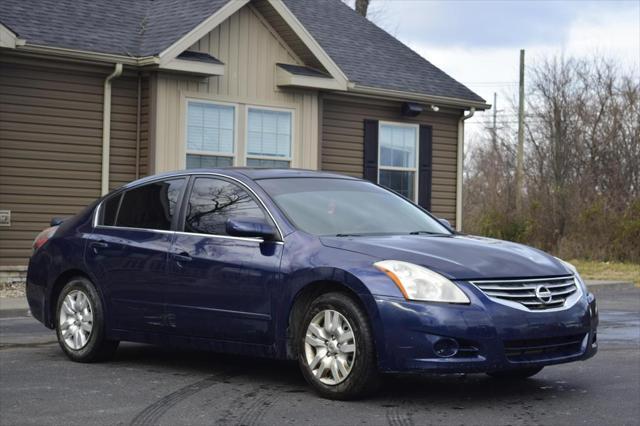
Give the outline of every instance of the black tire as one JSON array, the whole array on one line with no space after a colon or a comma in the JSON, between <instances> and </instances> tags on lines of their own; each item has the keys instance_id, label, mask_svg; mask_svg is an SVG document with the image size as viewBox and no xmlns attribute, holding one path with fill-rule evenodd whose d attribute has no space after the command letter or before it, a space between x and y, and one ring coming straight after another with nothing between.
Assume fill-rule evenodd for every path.
<instances>
[{"instance_id":1,"label":"black tire","mask_svg":"<svg viewBox=\"0 0 640 426\"><path fill-rule=\"evenodd\" d=\"M100 298L92 282L84 277L74 277L66 284L60 293L56 304L55 325L58 341L64 353L73 361L85 363L104 361L111 359L114 355L120 341L107 340L105 337L105 320L104 309ZM89 299L93 319L92 328L85 345L78 349L74 349L66 343L62 333L60 319L62 314L61 310L65 299L71 292L82 292Z\"/></svg>"},{"instance_id":2,"label":"black tire","mask_svg":"<svg viewBox=\"0 0 640 426\"><path fill-rule=\"evenodd\" d=\"M492 377L497 379L506 380L521 380L526 379L535 375L539 373L544 367L532 367L528 368L523 368L510 370L506 370L491 372L486 373Z\"/></svg>"},{"instance_id":3,"label":"black tire","mask_svg":"<svg viewBox=\"0 0 640 426\"><path fill-rule=\"evenodd\" d=\"M366 314L358 304L347 295L339 292L332 292L320 296L310 303L296 335L299 366L306 380L320 396L330 399L339 400L347 400L359 398L374 392L378 388L380 380L372 330ZM341 382L333 385L325 384L315 377L307 361L305 350L305 342L307 330L311 321L321 312L327 310L333 310L344 316L353 330L355 345L355 355L351 370Z\"/></svg>"}]
</instances>

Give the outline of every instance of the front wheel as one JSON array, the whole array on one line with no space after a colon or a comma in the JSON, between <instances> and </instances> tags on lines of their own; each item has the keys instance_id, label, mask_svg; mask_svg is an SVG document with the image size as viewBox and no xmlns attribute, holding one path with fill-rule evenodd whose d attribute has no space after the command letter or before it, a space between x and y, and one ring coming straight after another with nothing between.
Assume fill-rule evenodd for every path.
<instances>
[{"instance_id":1,"label":"front wheel","mask_svg":"<svg viewBox=\"0 0 640 426\"><path fill-rule=\"evenodd\" d=\"M486 373L490 376L494 378L508 380L519 380L528 378L533 376L539 373L544 367L532 367L530 368L525 368L509 370L505 370Z\"/></svg>"},{"instance_id":2,"label":"front wheel","mask_svg":"<svg viewBox=\"0 0 640 426\"><path fill-rule=\"evenodd\" d=\"M58 299L56 313L56 331L59 343L62 349L71 360L79 362L92 362L106 360L113 356L118 346L118 341L107 340L105 336L104 311L100 298L93 284L87 279L83 277L74 277L63 288Z\"/></svg>"},{"instance_id":3,"label":"front wheel","mask_svg":"<svg viewBox=\"0 0 640 426\"><path fill-rule=\"evenodd\" d=\"M298 337L298 360L304 377L317 393L326 398L343 400L358 398L377 389L379 379L372 331L365 313L350 297L341 293L329 293L320 296L311 303L304 317Z\"/></svg>"}]
</instances>

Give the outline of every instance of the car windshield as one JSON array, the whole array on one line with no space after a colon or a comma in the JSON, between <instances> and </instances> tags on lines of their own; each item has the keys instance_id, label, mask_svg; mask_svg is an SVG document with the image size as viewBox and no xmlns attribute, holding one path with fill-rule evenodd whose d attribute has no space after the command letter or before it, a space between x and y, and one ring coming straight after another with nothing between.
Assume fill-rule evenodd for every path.
<instances>
[{"instance_id":1,"label":"car windshield","mask_svg":"<svg viewBox=\"0 0 640 426\"><path fill-rule=\"evenodd\" d=\"M436 220L414 205L398 195L365 181L333 178L275 178L258 180L258 184L269 194L278 206L299 229L318 236L343 236L421 234L449 235L452 233Z\"/></svg>"}]
</instances>

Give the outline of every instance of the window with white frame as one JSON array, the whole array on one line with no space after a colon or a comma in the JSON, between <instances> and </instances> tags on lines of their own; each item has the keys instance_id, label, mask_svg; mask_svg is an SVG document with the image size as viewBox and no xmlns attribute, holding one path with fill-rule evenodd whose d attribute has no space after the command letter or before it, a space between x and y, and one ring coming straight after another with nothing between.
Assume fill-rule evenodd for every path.
<instances>
[{"instance_id":1,"label":"window with white frame","mask_svg":"<svg viewBox=\"0 0 640 426\"><path fill-rule=\"evenodd\" d=\"M234 162L235 148L235 106L199 101L187 101L187 133L186 168L206 168L232 166Z\"/></svg>"},{"instance_id":2,"label":"window with white frame","mask_svg":"<svg viewBox=\"0 0 640 426\"><path fill-rule=\"evenodd\" d=\"M391 123L380 122L379 127L378 184L393 190L412 200L417 200L418 168L418 125Z\"/></svg>"},{"instance_id":3,"label":"window with white frame","mask_svg":"<svg viewBox=\"0 0 640 426\"><path fill-rule=\"evenodd\" d=\"M247 157L246 162L247 166L253 167L288 168L291 162L292 128L292 111L268 109L249 107L247 115L248 126L247 145Z\"/></svg>"}]
</instances>

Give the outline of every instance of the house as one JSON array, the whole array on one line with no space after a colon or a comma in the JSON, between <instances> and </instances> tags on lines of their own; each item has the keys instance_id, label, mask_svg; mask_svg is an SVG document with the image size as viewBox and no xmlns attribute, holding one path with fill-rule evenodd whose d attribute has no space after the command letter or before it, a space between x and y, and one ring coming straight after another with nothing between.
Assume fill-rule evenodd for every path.
<instances>
[{"instance_id":1,"label":"house","mask_svg":"<svg viewBox=\"0 0 640 426\"><path fill-rule=\"evenodd\" d=\"M489 108L483 99L337 0L3 0L0 10L0 266L4 271L25 268L35 234L47 225L52 216L71 215L111 189L142 176L175 169L222 166L292 167L327 170L370 179L397 190L460 228L463 124L466 112Z\"/></svg>"}]
</instances>

